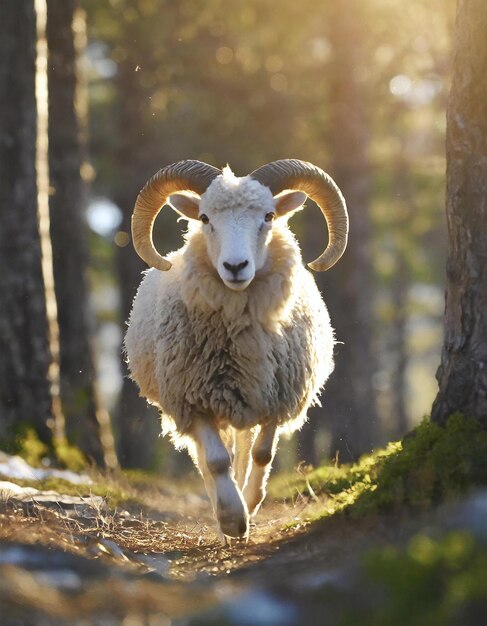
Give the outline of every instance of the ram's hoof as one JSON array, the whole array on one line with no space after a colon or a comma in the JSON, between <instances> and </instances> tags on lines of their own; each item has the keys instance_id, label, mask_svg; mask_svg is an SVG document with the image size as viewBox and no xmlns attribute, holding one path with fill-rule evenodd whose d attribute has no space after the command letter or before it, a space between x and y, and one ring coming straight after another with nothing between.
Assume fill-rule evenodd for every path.
<instances>
[{"instance_id":1,"label":"ram's hoof","mask_svg":"<svg viewBox=\"0 0 487 626\"><path fill-rule=\"evenodd\" d=\"M235 538L242 538L248 536L248 520L246 516L242 518L238 518L227 516L222 514L218 516L218 520L221 532L228 537Z\"/></svg>"}]
</instances>

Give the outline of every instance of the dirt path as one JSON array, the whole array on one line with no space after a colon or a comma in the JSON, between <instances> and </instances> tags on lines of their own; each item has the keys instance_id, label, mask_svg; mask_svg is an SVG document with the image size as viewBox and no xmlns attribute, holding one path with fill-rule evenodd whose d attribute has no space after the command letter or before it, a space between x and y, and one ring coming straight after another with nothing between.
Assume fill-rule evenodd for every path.
<instances>
[{"instance_id":1,"label":"dirt path","mask_svg":"<svg viewBox=\"0 0 487 626\"><path fill-rule=\"evenodd\" d=\"M136 555L149 546L153 554L160 553L168 560L167 575L176 580L192 581L203 575L217 575L230 573L261 561L276 553L292 539L302 535L305 527L299 522L311 516L317 504L301 498L296 503L290 504L283 501L267 501L252 524L248 541L233 540L228 546L222 547L217 539L211 507L199 481L192 481L188 484L170 488L151 488L138 494L144 506L138 513L146 522L149 545L145 546L140 530L136 535L113 532L112 538ZM156 532L149 530L155 524Z\"/></svg>"},{"instance_id":2,"label":"dirt path","mask_svg":"<svg viewBox=\"0 0 487 626\"><path fill-rule=\"evenodd\" d=\"M106 482L107 492L115 485L125 496L117 506L107 506L103 498L86 494L86 487L79 487L80 494L70 496L48 491L24 492L13 483L10 493L0 482L0 626L113 626L295 626L334 626L342 621L343 613L358 603L366 608L384 600L363 576L362 555L376 545L403 545L421 526L440 527L456 516L448 512L430 513L423 521L418 517L368 517L356 521L341 513L311 525L302 521L315 515L325 504L298 496L293 503L268 500L255 520L249 539L222 548L217 540L209 504L197 479L181 483L120 477L96 477ZM487 495L481 495L472 515L467 503L458 518L463 525L470 514L472 527L484 529Z\"/></svg>"},{"instance_id":3,"label":"dirt path","mask_svg":"<svg viewBox=\"0 0 487 626\"><path fill-rule=\"evenodd\" d=\"M149 484L121 485L131 490L134 499L115 508L107 507L99 497L62 496L56 492L16 493L5 491L0 499L0 605L2 609L2 624L92 624L120 624L130 615L134 625L159 623L153 619L185 619L210 607L228 603L264 583L277 584L290 563L297 563L312 554L309 543L304 549L297 542L305 534L299 520L310 514L317 505L302 499L292 505L282 502L267 502L257 517L248 542L241 541L225 547L220 546L217 540L209 503L199 484L192 481L185 485ZM267 563L277 558L275 574L271 575L261 564ZM243 607L231 623L239 624L246 612Z\"/></svg>"}]
</instances>

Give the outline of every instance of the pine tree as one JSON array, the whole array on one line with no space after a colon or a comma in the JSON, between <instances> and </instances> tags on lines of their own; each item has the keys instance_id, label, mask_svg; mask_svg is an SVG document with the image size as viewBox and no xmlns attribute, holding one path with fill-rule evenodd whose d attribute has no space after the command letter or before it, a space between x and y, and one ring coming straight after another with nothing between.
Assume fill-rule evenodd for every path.
<instances>
[{"instance_id":1,"label":"pine tree","mask_svg":"<svg viewBox=\"0 0 487 626\"><path fill-rule=\"evenodd\" d=\"M487 424L487 164L487 33L487 4L482 0L459 0L455 32L452 81L447 114L447 182L446 207L449 241L444 339L441 362L438 372L439 392L433 407L432 419L442 425L454 411L460 411Z\"/></svg>"},{"instance_id":2,"label":"pine tree","mask_svg":"<svg viewBox=\"0 0 487 626\"><path fill-rule=\"evenodd\" d=\"M59 326L61 396L68 439L99 465L114 465L114 458L108 414L99 405L96 388L96 377L90 336L89 301L86 273L87 261L86 229L83 213L86 193L81 171L84 155L82 128L84 121L80 119L81 101L78 66L79 48L84 44L84 15L78 6L77 0L47 0L48 82L49 96L49 167L51 188L50 199L50 229L53 252L53 265Z\"/></svg>"},{"instance_id":3,"label":"pine tree","mask_svg":"<svg viewBox=\"0 0 487 626\"><path fill-rule=\"evenodd\" d=\"M49 369L51 361L38 217L38 201L36 167L37 118L35 85L36 75L36 14L33 0L1 0L0 5L0 356L0 437L7 445L25 425L32 426L42 441L51 444L53 420Z\"/></svg>"}]
</instances>

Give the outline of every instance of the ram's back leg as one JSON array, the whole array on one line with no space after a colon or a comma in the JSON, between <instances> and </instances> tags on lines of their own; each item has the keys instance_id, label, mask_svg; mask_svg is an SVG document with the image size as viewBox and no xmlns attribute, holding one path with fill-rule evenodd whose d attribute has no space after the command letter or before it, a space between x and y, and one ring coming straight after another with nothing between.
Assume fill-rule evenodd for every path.
<instances>
[{"instance_id":1,"label":"ram's back leg","mask_svg":"<svg viewBox=\"0 0 487 626\"><path fill-rule=\"evenodd\" d=\"M251 449L252 465L247 483L244 489L244 498L246 502L250 516L255 515L266 495L266 486L278 443L278 432L276 423L272 423L261 426Z\"/></svg>"},{"instance_id":2,"label":"ram's back leg","mask_svg":"<svg viewBox=\"0 0 487 626\"><path fill-rule=\"evenodd\" d=\"M234 449L234 461L233 463L236 481L239 488L242 492L246 484L250 470L251 450L256 434L256 429L245 429L243 430L235 430Z\"/></svg>"},{"instance_id":3,"label":"ram's back leg","mask_svg":"<svg viewBox=\"0 0 487 626\"><path fill-rule=\"evenodd\" d=\"M205 483L206 488L213 506L221 534L231 537L242 537L248 535L248 512L241 493L236 484L229 454L220 436L217 426L210 420L198 417L194 421L191 435L195 444L196 461Z\"/></svg>"}]
</instances>

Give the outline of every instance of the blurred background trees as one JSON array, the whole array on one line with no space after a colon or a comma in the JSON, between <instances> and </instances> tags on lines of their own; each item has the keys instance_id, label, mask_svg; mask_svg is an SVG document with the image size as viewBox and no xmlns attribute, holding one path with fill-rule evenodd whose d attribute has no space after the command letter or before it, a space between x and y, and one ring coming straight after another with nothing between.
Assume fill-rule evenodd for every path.
<instances>
[{"instance_id":1,"label":"blurred background trees","mask_svg":"<svg viewBox=\"0 0 487 626\"><path fill-rule=\"evenodd\" d=\"M444 125L442 113L448 88L448 55L454 2L416 0L405 7L395 2L366 1L281 3L277 15L271 2L252 0L229 11L220 0L200 4L193 2L114 0L104 3L86 1L89 29L91 157L97 175L92 186L95 193L110 198L120 208L122 220L104 240L118 260L120 338L142 267L129 244L129 218L137 192L151 174L164 165L182 158L198 158L218 166L229 162L238 175L247 173L258 165L277 158L296 157L315 162L335 176L347 197L351 218L351 239L347 256L329 273L316 276L337 329L337 367L323 397L323 406L312 410L310 423L300 435L298 453L293 442L281 451L281 462L316 461L327 455L347 460L385 440L403 435L429 409L436 387L430 374L438 358L441 330L444 237L443 212ZM154 420L125 377L116 413L120 456L130 465L146 464L154 456ZM312 206L294 218L292 226L302 244L304 260L313 259L323 247L327 230L318 211ZM156 228L159 247L165 251L180 245L180 231L171 210L163 211Z\"/></svg>"},{"instance_id":2,"label":"blurred background trees","mask_svg":"<svg viewBox=\"0 0 487 626\"><path fill-rule=\"evenodd\" d=\"M376 442L379 429L373 378L378 366L376 355L372 349L373 335L372 308L372 250L370 206L373 180L369 152L371 113L371 84L364 79L371 64L371 47L367 45L366 17L372 17L361 0L350 0L340 3L330 3L324 33L330 43L331 58L328 68L327 103L330 118L324 135L328 149L329 170L346 197L351 226L350 244L341 267L337 272L320 275L318 279L330 311L337 337L335 372L326 389L325 409L331 424L331 451L343 461L355 460ZM350 47L342 44L346 41L354 41Z\"/></svg>"},{"instance_id":3,"label":"blurred background trees","mask_svg":"<svg viewBox=\"0 0 487 626\"><path fill-rule=\"evenodd\" d=\"M92 325L89 320L91 310L86 272L88 264L87 228L83 213L86 207L87 191L82 175L85 166L86 116L87 105L85 84L79 70L80 55L84 53L86 36L84 12L79 8L77 0L67 0L61 3L54 0L47 0L46 36L48 49L47 69L48 79L50 208L50 231L53 253L53 266L59 328L60 362L60 393L68 440L79 447L82 452L101 466L113 466L115 460L109 414L100 406L92 350Z\"/></svg>"},{"instance_id":4,"label":"blurred background trees","mask_svg":"<svg viewBox=\"0 0 487 626\"><path fill-rule=\"evenodd\" d=\"M129 467L178 469L168 447L158 437L157 413L141 400L121 358L121 342L132 299L144 268L131 246L129 223L135 197L147 178L164 165L183 158L197 158L221 167L228 162L239 176L273 159L295 157L314 162L335 176L348 201L351 218L350 250L330 273L315 275L337 328L337 366L323 397L323 406L312 409L310 422L297 439L281 447L279 463L290 466L301 460L315 463L326 456L346 461L393 437L400 437L429 410L437 387L432 375L439 358L443 304L443 277L445 256L444 197L444 110L449 83L449 52L455 0L413 0L405 5L394 0L279 2L252 0L230 7L221 0L199 3L194 0L70 0L62 3L48 0L51 226L60 339L60 390L68 437L99 463L106 463L110 450L107 408L110 412L120 462ZM305 261L315 258L326 243L326 227L316 206L311 205L290 223L301 244ZM158 219L156 234L159 249L167 251L181 245L181 226L168 208ZM87 41L80 44L84 21L80 9L86 11ZM3 64L4 80L12 80L9 68ZM83 213L90 227L86 233Z\"/></svg>"}]
</instances>

